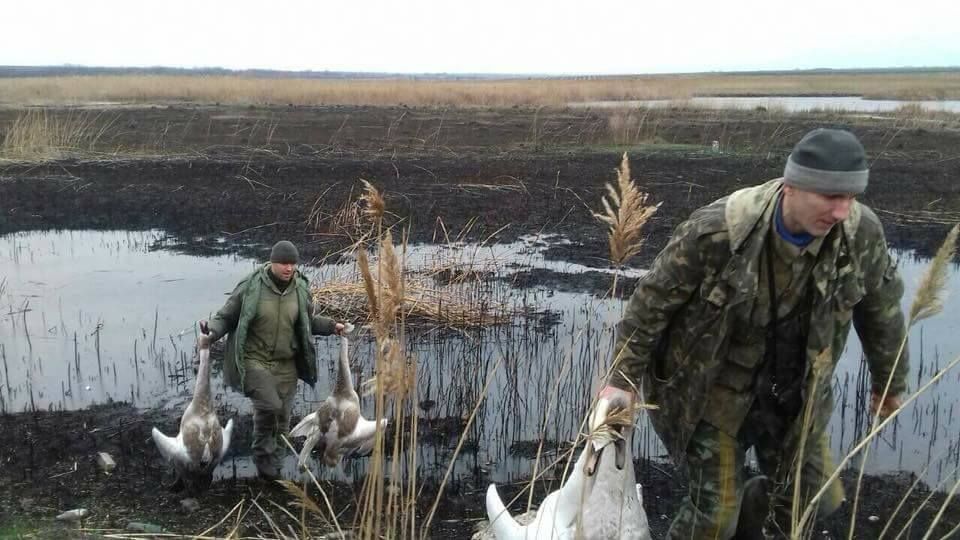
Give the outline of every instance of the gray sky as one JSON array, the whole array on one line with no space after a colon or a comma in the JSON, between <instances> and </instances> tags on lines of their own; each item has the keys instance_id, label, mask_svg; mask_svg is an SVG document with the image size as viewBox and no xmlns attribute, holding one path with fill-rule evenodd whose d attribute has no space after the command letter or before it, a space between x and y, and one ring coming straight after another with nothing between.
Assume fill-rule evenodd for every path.
<instances>
[{"instance_id":1,"label":"gray sky","mask_svg":"<svg viewBox=\"0 0 960 540\"><path fill-rule=\"evenodd\" d=\"M561 0L388 1L372 0L315 1L179 0L140 3L134 0L10 0L0 10L6 20L0 35L0 64L25 65L171 66L354 71L520 73L643 73L695 71L960 65L960 0L891 0L713 1L663 0L659 1Z\"/></svg>"}]
</instances>

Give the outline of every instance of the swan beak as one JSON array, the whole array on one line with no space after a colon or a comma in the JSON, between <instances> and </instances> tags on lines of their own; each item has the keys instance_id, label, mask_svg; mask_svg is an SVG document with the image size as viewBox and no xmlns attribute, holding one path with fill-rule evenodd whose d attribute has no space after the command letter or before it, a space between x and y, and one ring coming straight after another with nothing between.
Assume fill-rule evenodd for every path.
<instances>
[{"instance_id":1,"label":"swan beak","mask_svg":"<svg viewBox=\"0 0 960 540\"><path fill-rule=\"evenodd\" d=\"M614 442L615 456L615 465L618 470L623 470L625 465L626 455L626 440L623 438L619 438Z\"/></svg>"},{"instance_id":2,"label":"swan beak","mask_svg":"<svg viewBox=\"0 0 960 540\"><path fill-rule=\"evenodd\" d=\"M618 470L623 470L626 460L626 441L623 437L619 437L612 441L602 443L588 442L586 449L587 454L584 469L585 476L592 477L595 473L603 452L608 446L613 445L615 454L615 465Z\"/></svg>"},{"instance_id":3,"label":"swan beak","mask_svg":"<svg viewBox=\"0 0 960 540\"><path fill-rule=\"evenodd\" d=\"M587 454L584 468L584 472L587 477L591 477L595 474L597 465L604 450L606 445L596 448L594 442L588 442L586 449Z\"/></svg>"}]
</instances>

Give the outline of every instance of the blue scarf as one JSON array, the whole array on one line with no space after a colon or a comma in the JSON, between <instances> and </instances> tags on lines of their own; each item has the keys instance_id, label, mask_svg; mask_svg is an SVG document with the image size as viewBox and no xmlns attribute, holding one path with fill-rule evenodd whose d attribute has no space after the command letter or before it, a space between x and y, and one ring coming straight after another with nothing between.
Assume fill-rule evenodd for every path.
<instances>
[{"instance_id":1,"label":"blue scarf","mask_svg":"<svg viewBox=\"0 0 960 540\"><path fill-rule=\"evenodd\" d=\"M804 247L814 240L814 236L806 232L794 234L787 229L783 221L782 210L782 193L778 199L775 214L775 224L776 230L780 237L792 244L799 247Z\"/></svg>"}]
</instances>

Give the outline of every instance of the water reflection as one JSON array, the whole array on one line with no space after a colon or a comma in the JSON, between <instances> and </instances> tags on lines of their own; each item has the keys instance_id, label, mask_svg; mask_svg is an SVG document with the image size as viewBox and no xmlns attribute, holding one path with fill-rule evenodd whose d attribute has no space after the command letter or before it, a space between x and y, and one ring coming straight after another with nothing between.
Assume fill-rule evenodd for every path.
<instances>
[{"instance_id":1,"label":"water reflection","mask_svg":"<svg viewBox=\"0 0 960 540\"><path fill-rule=\"evenodd\" d=\"M814 110L868 112L890 112L904 106L918 106L925 110L934 111L960 112L960 100L916 100L912 101L865 99L859 96L840 96L818 97L796 96L762 96L760 97L694 97L682 100L645 100L599 101L571 103L570 106L600 108L646 107L688 107L714 109L752 109L761 108L791 112L801 112Z\"/></svg>"},{"instance_id":2,"label":"water reflection","mask_svg":"<svg viewBox=\"0 0 960 540\"><path fill-rule=\"evenodd\" d=\"M232 256L197 257L160 249L169 243L162 232L67 232L21 233L0 237L0 408L6 413L37 409L77 409L112 399L128 401L139 407L165 407L180 411L192 391L192 372L187 369L194 339L193 322L219 309L234 284L257 265L256 261ZM540 448L547 462L577 433L597 382L608 366L614 329L625 303L588 294L560 292L543 288L512 289L508 279L452 286L483 287L486 294L554 313L551 324L524 317L504 326L457 332L411 329L407 345L419 364L416 400L424 433L418 455L421 476L442 476L474 405L484 398L453 477L479 477L503 483L530 477L533 456ZM893 428L887 430L869 458L868 471L907 470L922 473L932 485L951 476L960 461L960 446L954 419L960 380L960 371L949 375L907 409ZM487 246L414 246L408 255L407 264L417 270L457 261L499 275L537 267L575 274L582 267L543 260L542 249L561 239L528 238L516 243ZM834 379L838 405L830 426L834 451L838 456L853 447L870 421L863 415L868 381L857 339L852 337ZM915 390L960 353L956 339L960 298L948 296L944 312L912 329L910 391ZM335 376L336 342L318 337L319 381L314 390L301 384L294 414L300 417L326 396ZM352 348L355 376L364 380L372 374L373 345L369 337L361 337ZM215 369L213 385L226 414L249 415L249 400L225 389ZM903 309L907 308L926 262L898 251L907 289ZM655 457L666 454L647 423L642 422L635 441L637 455ZM241 448L217 472L220 477L252 474L247 448ZM351 262L306 269L315 283L354 272ZM346 479L364 471L366 460L345 461L345 468L322 473L326 477ZM960 278L953 272L948 285L952 291L960 290ZM481 393L488 376L493 378L486 396ZM285 467L295 475L295 462L289 461Z\"/></svg>"}]
</instances>

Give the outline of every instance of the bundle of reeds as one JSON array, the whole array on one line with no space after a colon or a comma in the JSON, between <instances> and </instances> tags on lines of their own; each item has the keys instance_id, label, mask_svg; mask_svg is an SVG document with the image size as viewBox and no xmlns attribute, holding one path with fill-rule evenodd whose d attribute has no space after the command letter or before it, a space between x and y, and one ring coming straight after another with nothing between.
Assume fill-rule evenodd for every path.
<instances>
[{"instance_id":1,"label":"bundle of reeds","mask_svg":"<svg viewBox=\"0 0 960 540\"><path fill-rule=\"evenodd\" d=\"M460 295L455 291L441 290L429 286L426 282L409 284L404 290L404 295L397 304L397 309L403 312L407 324L419 326L437 326L453 328L474 328L507 323L518 313L507 305L485 300L481 302L465 295ZM324 312L341 320L363 320L368 313L375 314L379 312L379 307L369 295L369 288L365 281L329 281L313 288L312 293L317 306ZM381 287L381 279L373 276L370 281L376 289Z\"/></svg>"}]
</instances>

